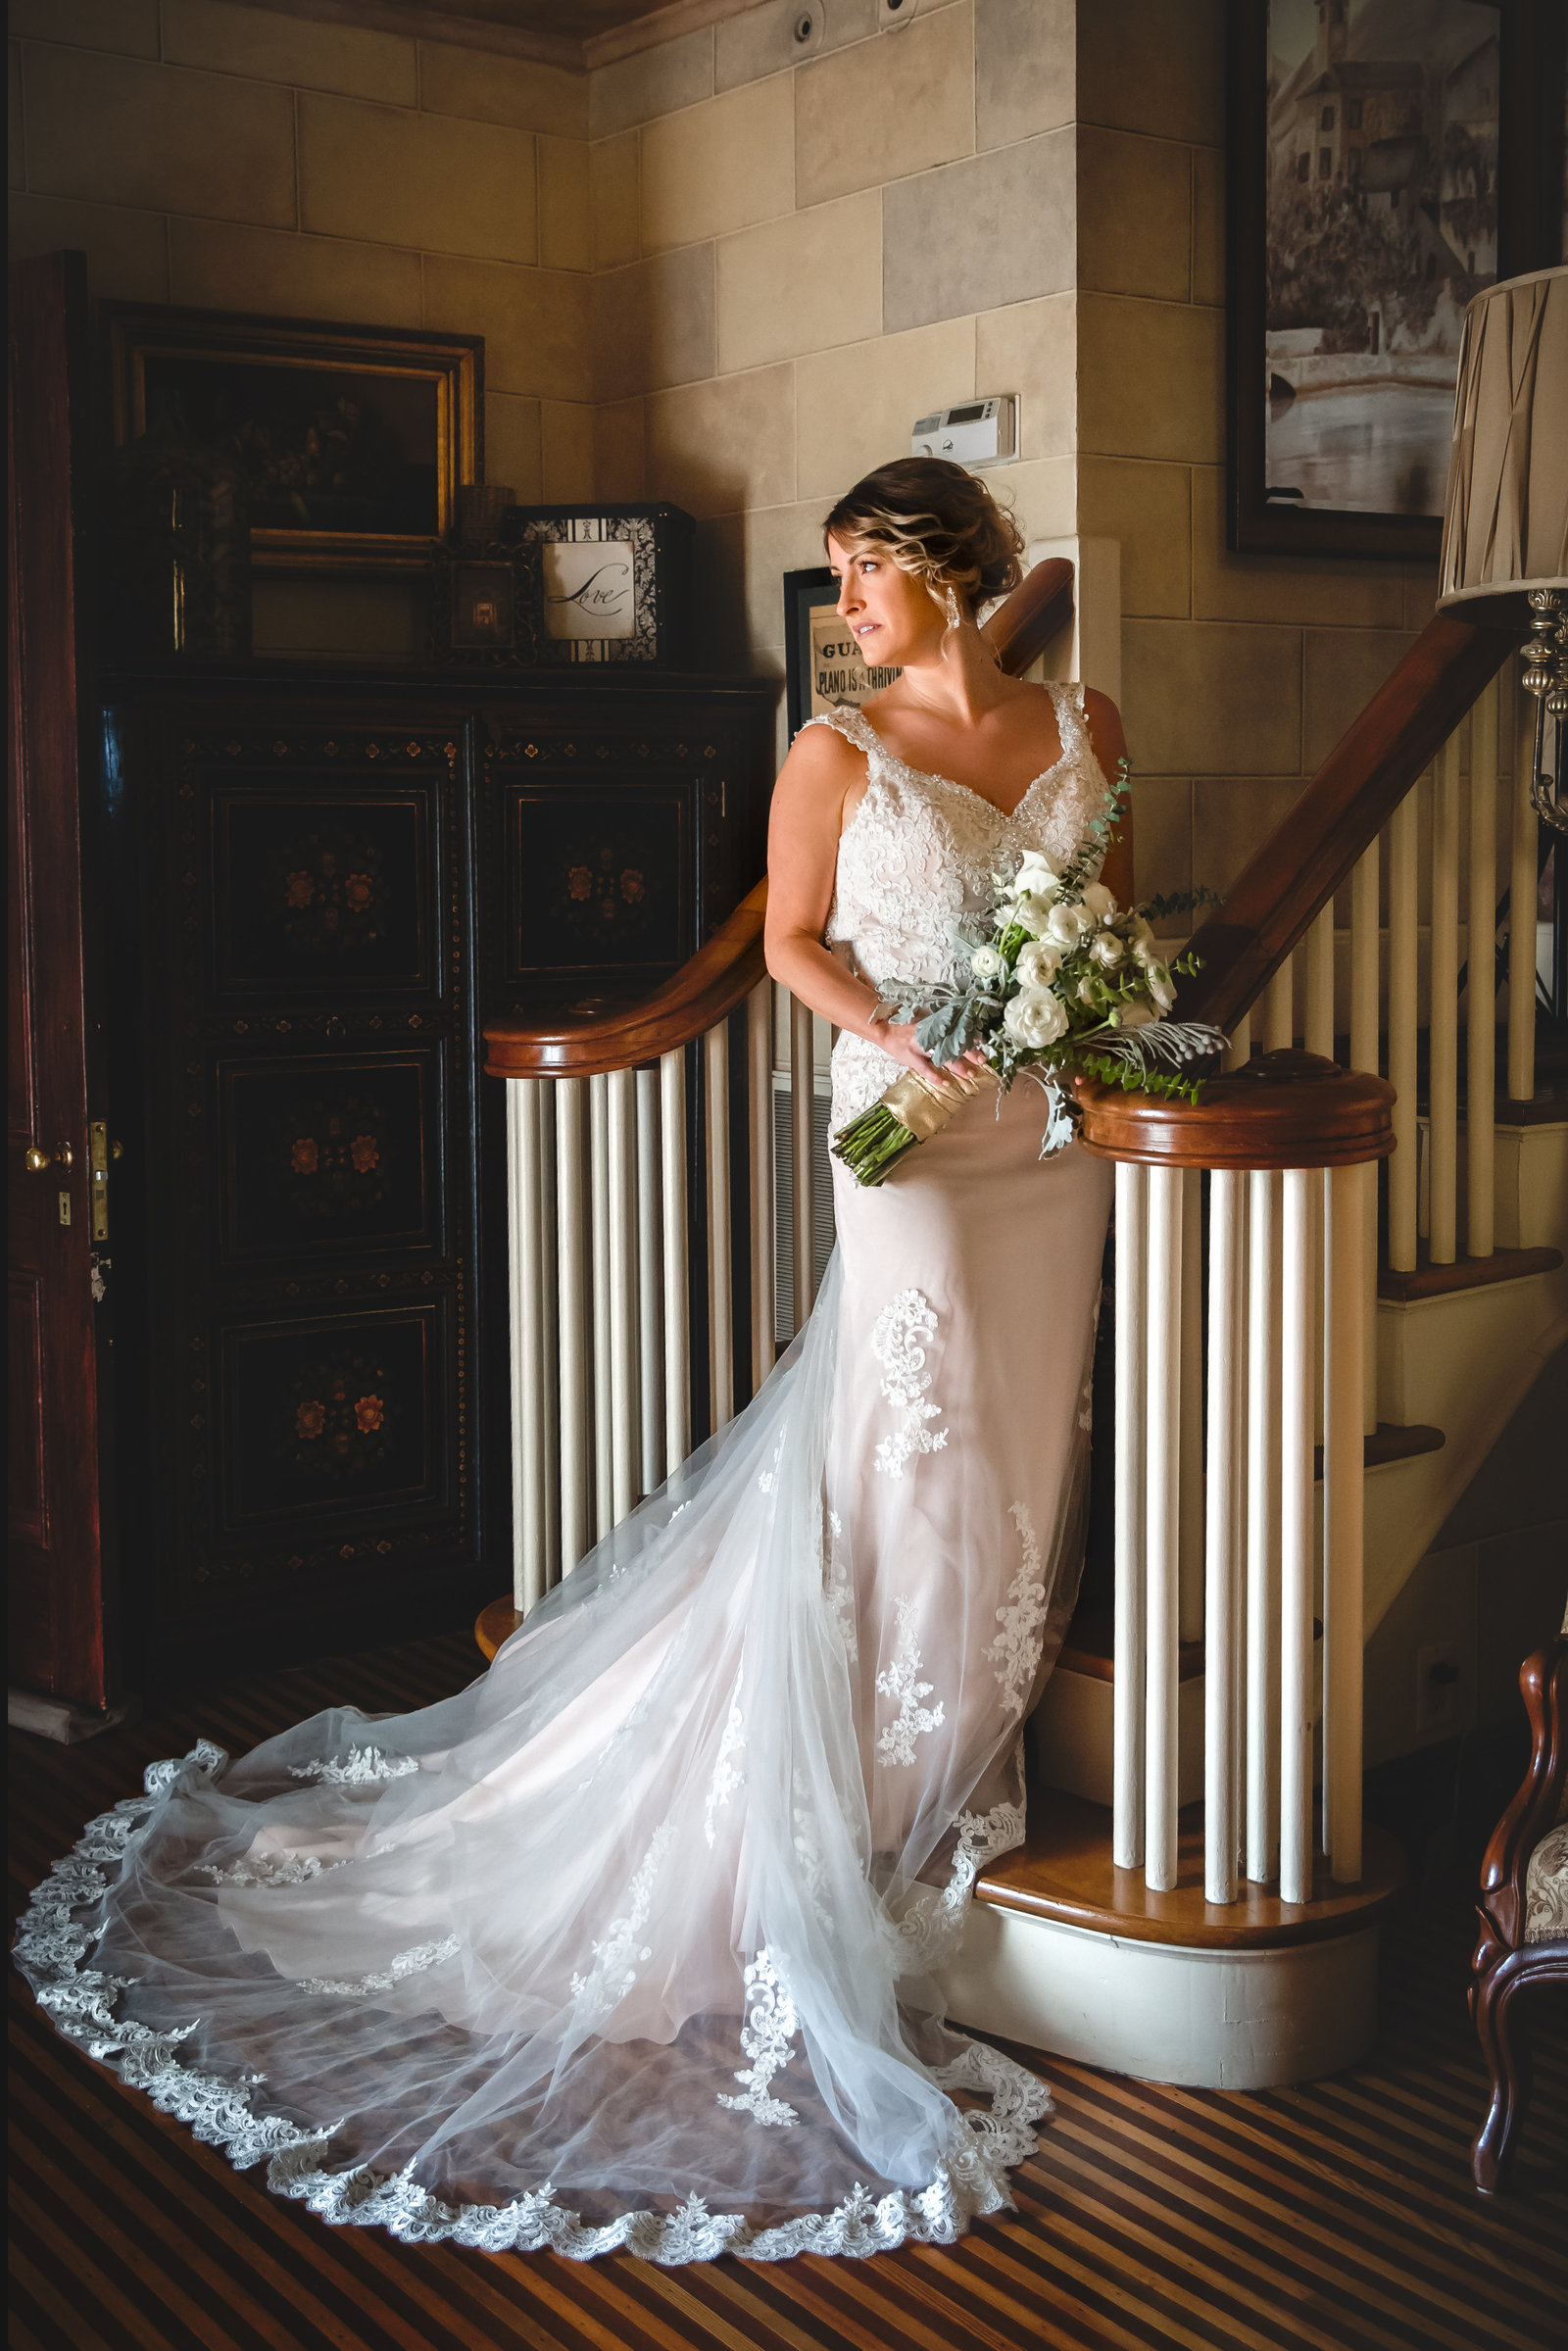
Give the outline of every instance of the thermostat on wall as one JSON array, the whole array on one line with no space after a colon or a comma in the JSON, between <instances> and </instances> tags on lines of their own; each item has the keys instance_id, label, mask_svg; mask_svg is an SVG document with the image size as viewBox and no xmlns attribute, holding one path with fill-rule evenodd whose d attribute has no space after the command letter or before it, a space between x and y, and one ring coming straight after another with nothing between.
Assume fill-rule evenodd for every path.
<instances>
[{"instance_id":1,"label":"thermostat on wall","mask_svg":"<svg viewBox=\"0 0 1568 2351\"><path fill-rule=\"evenodd\" d=\"M967 466L979 467L1014 460L1017 450L1016 420L1017 403L1014 395L1000 395L946 409L917 419L911 431L911 455L944 458Z\"/></svg>"}]
</instances>

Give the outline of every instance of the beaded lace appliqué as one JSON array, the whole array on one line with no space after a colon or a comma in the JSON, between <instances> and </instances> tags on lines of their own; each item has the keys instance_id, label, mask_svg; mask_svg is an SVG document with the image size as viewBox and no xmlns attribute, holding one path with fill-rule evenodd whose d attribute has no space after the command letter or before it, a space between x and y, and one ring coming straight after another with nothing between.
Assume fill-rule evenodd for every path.
<instances>
[{"instance_id":1,"label":"beaded lace appliqu\u00e9","mask_svg":"<svg viewBox=\"0 0 1568 2351\"><path fill-rule=\"evenodd\" d=\"M216 1883L244 1886L288 1886L310 1882L330 1870L346 1866L346 1858L333 1861L322 1861L318 1856L301 1853L247 1855L225 1865L208 1864L199 1866L198 1873Z\"/></svg>"},{"instance_id":2,"label":"beaded lace appliqu\u00e9","mask_svg":"<svg viewBox=\"0 0 1568 2351\"><path fill-rule=\"evenodd\" d=\"M714 1846L716 1833L714 1816L717 1810L727 1805L731 1795L745 1785L745 1773L732 1758L746 1747L744 1717L739 1701L740 1686L738 1682L736 1697L729 1707L706 1799L704 1826L705 1838L710 1850Z\"/></svg>"},{"instance_id":3,"label":"beaded lace appliqu\u00e9","mask_svg":"<svg viewBox=\"0 0 1568 2351\"><path fill-rule=\"evenodd\" d=\"M1026 1828L1023 1807L1004 1801L983 1815L961 1811L956 1823L956 1836L948 1884L943 1889L920 1886L907 1904L899 1926L906 1948L906 1971L922 1973L948 1964L956 1954L972 1889L979 1872L986 1862L1022 1842Z\"/></svg>"},{"instance_id":4,"label":"beaded lace appliqu\u00e9","mask_svg":"<svg viewBox=\"0 0 1568 2351\"><path fill-rule=\"evenodd\" d=\"M741 2095L718 2093L717 2103L726 2109L749 2112L760 2125L786 2127L799 2123L797 2109L769 2094L769 2083L791 2059L791 2043L800 2028L794 2003L767 1947L763 1946L743 1972L750 2004L740 2037L741 2050L751 2063L734 2077L743 2086Z\"/></svg>"},{"instance_id":5,"label":"beaded lace appliqu\u00e9","mask_svg":"<svg viewBox=\"0 0 1568 2351\"><path fill-rule=\"evenodd\" d=\"M1023 1561L1008 1588L1005 1604L995 1613L1002 1630L983 1652L993 1664L1001 1688L1003 1708L1009 1713L1021 1713L1040 1658L1047 1610L1045 1577L1040 1544L1027 1504L1015 1502L1009 1510L1019 1533Z\"/></svg>"},{"instance_id":6,"label":"beaded lace appliqu\u00e9","mask_svg":"<svg viewBox=\"0 0 1568 2351\"><path fill-rule=\"evenodd\" d=\"M314 1978L297 1979L298 1988L311 1994L325 1994L348 1998L368 1998L376 1993L388 1991L410 1977L429 1970L456 1956L461 1946L459 1936L453 1935L443 1939L411 1947L395 1955L386 1969L350 1979L340 1980Z\"/></svg>"},{"instance_id":7,"label":"beaded lace appliqu\u00e9","mask_svg":"<svg viewBox=\"0 0 1568 2351\"><path fill-rule=\"evenodd\" d=\"M877 1673L875 1688L880 1694L899 1699L900 1711L895 1721L884 1728L877 1739L877 1754L891 1765L913 1766L915 1738L939 1728L946 1717L942 1701L930 1709L919 1702L931 1694L935 1685L918 1679L923 1661L915 1638L913 1600L902 1595L896 1602L898 1638L892 1664Z\"/></svg>"},{"instance_id":8,"label":"beaded lace appliqu\u00e9","mask_svg":"<svg viewBox=\"0 0 1568 2351\"><path fill-rule=\"evenodd\" d=\"M902 1427L877 1445L875 1466L878 1471L902 1479L905 1463L911 1455L928 1453L947 1447L948 1430L930 1431L924 1424L939 1417L944 1407L926 1397L932 1375L925 1370L927 1343L934 1341L939 1326L936 1313L920 1291L912 1287L896 1294L879 1315L870 1341L874 1357L883 1366L882 1395L903 1413Z\"/></svg>"},{"instance_id":9,"label":"beaded lace appliqu\u00e9","mask_svg":"<svg viewBox=\"0 0 1568 2351\"><path fill-rule=\"evenodd\" d=\"M586 1976L574 1974L570 1981L571 1995L578 2004L578 2021L589 2030L604 2021L635 1985L637 1966L652 1957L652 1948L639 1943L651 1907L654 1885L674 1834L667 1822L656 1834L628 1888L626 1914L612 1921L604 1940L593 1940L594 1965Z\"/></svg>"},{"instance_id":10,"label":"beaded lace appliqu\u00e9","mask_svg":"<svg viewBox=\"0 0 1568 2351\"><path fill-rule=\"evenodd\" d=\"M410 1756L391 1756L373 1744L362 1747L352 1745L345 1760L318 1759L301 1766L289 1766L290 1776L299 1779L313 1779L329 1786L358 1786L395 1780L416 1772L420 1768L416 1758Z\"/></svg>"}]
</instances>

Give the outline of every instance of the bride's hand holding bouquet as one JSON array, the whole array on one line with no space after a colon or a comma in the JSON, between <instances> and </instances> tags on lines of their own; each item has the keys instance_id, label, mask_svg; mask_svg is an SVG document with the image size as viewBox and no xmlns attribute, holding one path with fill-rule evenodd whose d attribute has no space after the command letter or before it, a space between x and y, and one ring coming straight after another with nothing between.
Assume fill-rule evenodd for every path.
<instances>
[{"instance_id":1,"label":"bride's hand holding bouquet","mask_svg":"<svg viewBox=\"0 0 1568 2351\"><path fill-rule=\"evenodd\" d=\"M954 929L954 946L968 975L956 983L886 979L879 986L877 1041L907 1068L876 1104L845 1124L831 1147L860 1184L880 1184L906 1151L941 1129L971 1094L1007 1091L1020 1073L1041 1083L1051 1106L1041 1155L1060 1148L1072 1134L1067 1079L1088 1074L1131 1090L1196 1100L1200 1084L1191 1065L1224 1047L1223 1035L1209 1024L1172 1021L1176 977L1198 970L1191 953L1162 960L1149 917L1193 907L1212 899L1206 890L1156 898L1123 910L1104 884L1089 877L1112 841L1126 796L1125 763L1105 808L1066 864L1059 867L1041 851L1026 851L1011 873L997 876L997 898L989 914L964 917Z\"/></svg>"}]
</instances>

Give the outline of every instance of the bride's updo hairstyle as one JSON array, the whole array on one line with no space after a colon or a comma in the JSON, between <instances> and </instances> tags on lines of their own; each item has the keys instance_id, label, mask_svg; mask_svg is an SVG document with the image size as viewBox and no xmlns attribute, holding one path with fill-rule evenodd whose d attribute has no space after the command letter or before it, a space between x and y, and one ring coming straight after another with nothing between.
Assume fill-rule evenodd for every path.
<instances>
[{"instance_id":1,"label":"bride's updo hairstyle","mask_svg":"<svg viewBox=\"0 0 1568 2351\"><path fill-rule=\"evenodd\" d=\"M865 476L835 505L824 523L824 536L847 548L881 547L898 567L924 582L942 604L944 588L952 588L967 612L1015 587L1022 577L1023 538L1012 518L998 504L985 483L947 460L911 457L891 462Z\"/></svg>"}]
</instances>

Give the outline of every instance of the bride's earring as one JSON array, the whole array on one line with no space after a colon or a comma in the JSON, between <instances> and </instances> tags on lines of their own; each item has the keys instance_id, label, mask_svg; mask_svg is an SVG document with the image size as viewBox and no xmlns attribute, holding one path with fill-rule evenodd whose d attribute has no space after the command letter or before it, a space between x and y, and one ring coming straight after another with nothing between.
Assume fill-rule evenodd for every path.
<instances>
[{"instance_id":1,"label":"bride's earring","mask_svg":"<svg viewBox=\"0 0 1568 2351\"><path fill-rule=\"evenodd\" d=\"M960 627L962 617L956 594L952 586L948 585L943 590L943 606L950 629L956 630Z\"/></svg>"}]
</instances>

